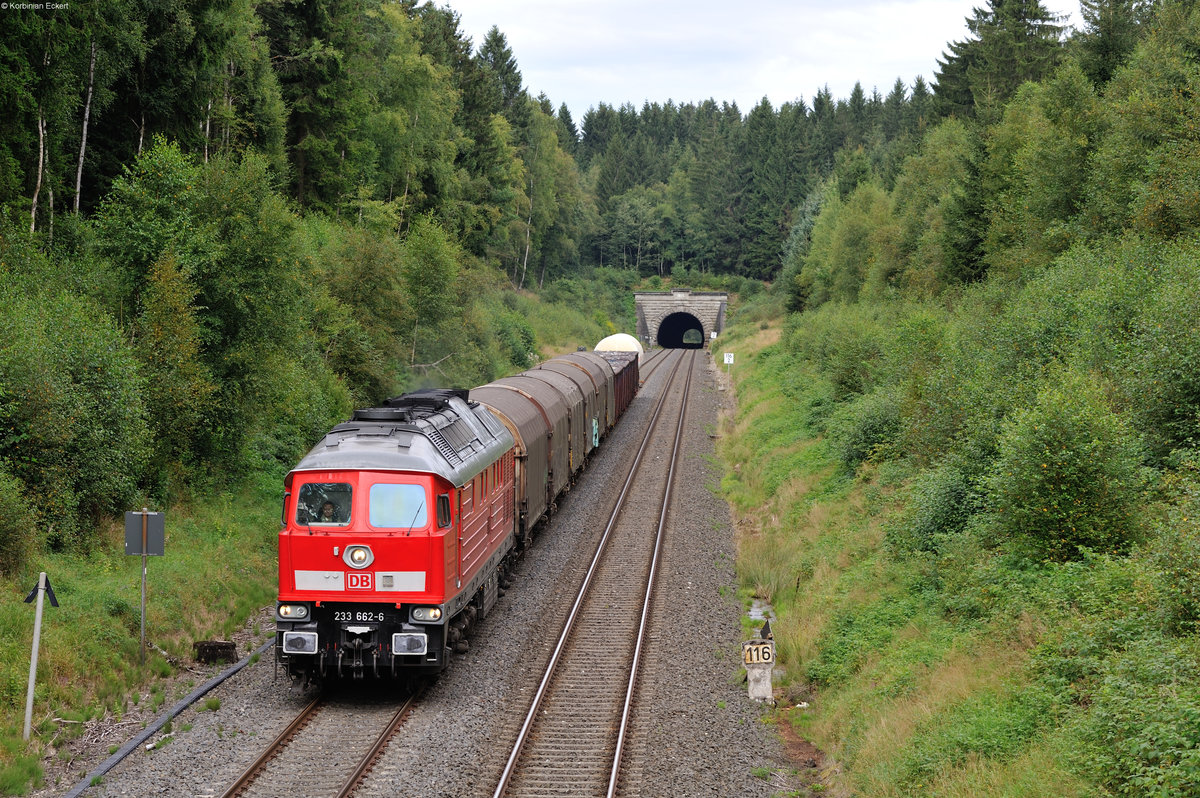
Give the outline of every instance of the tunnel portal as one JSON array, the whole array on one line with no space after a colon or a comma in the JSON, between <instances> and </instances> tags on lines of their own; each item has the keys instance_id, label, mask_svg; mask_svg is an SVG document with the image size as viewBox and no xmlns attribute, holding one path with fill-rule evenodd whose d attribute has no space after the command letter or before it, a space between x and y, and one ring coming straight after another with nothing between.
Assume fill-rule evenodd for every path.
<instances>
[{"instance_id":1,"label":"tunnel portal","mask_svg":"<svg viewBox=\"0 0 1200 798\"><path fill-rule=\"evenodd\" d=\"M637 317L637 336L647 344L655 344L664 348L704 348L709 341L723 330L725 312L728 294L712 292L693 292L687 289L674 289L668 292L634 292Z\"/></svg>"}]
</instances>

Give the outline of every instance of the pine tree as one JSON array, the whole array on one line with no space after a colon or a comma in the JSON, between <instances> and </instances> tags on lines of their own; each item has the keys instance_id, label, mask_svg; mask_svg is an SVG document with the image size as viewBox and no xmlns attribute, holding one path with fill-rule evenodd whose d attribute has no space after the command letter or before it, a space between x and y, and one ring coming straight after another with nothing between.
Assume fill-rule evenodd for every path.
<instances>
[{"instance_id":1,"label":"pine tree","mask_svg":"<svg viewBox=\"0 0 1200 798\"><path fill-rule=\"evenodd\" d=\"M1081 0L1081 14L1085 25L1076 41L1084 71L1095 84L1102 85L1109 81L1118 67L1123 64L1133 50L1139 38L1147 4L1138 0Z\"/></svg>"},{"instance_id":2,"label":"pine tree","mask_svg":"<svg viewBox=\"0 0 1200 798\"><path fill-rule=\"evenodd\" d=\"M522 86L522 76L512 51L503 33L494 24L488 32L477 56L478 60L498 84L502 111L514 129L522 130L529 125L528 107L525 102L526 94Z\"/></svg>"},{"instance_id":3,"label":"pine tree","mask_svg":"<svg viewBox=\"0 0 1200 798\"><path fill-rule=\"evenodd\" d=\"M972 38L949 44L950 52L938 61L939 68L935 80L935 94L940 115L978 116L982 111L991 121L997 119L1002 106L1025 81L1040 79L1051 72L1062 52L1060 17L1050 12L1037 0L990 0L987 8L976 8L966 22Z\"/></svg>"}]
</instances>

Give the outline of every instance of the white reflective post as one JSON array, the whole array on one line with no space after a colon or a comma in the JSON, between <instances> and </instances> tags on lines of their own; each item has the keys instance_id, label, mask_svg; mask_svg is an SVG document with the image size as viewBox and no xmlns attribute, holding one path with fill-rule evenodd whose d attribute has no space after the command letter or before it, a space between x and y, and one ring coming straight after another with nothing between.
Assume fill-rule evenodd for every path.
<instances>
[{"instance_id":1,"label":"white reflective post","mask_svg":"<svg viewBox=\"0 0 1200 798\"><path fill-rule=\"evenodd\" d=\"M142 563L141 596L141 666L145 664L146 647L145 634L146 597L148 553L147 547L148 539L148 508L143 507L141 521L141 541Z\"/></svg>"},{"instance_id":2,"label":"white reflective post","mask_svg":"<svg viewBox=\"0 0 1200 798\"><path fill-rule=\"evenodd\" d=\"M35 618L30 669L29 675L23 736L26 742L30 740L32 712L40 638L40 630L43 612L43 603L47 579L46 572L41 572L37 589Z\"/></svg>"}]
</instances>

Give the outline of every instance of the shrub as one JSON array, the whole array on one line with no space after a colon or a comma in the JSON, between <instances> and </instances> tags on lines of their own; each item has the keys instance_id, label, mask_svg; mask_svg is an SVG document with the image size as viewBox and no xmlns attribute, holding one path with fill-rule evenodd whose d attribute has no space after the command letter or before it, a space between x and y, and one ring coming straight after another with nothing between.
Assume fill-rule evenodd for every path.
<instances>
[{"instance_id":1,"label":"shrub","mask_svg":"<svg viewBox=\"0 0 1200 798\"><path fill-rule=\"evenodd\" d=\"M1085 766L1100 783L1119 795L1195 795L1200 793L1200 747L1196 731L1200 726L1200 690L1197 686L1198 670L1193 643L1175 642L1152 636L1134 643L1107 663L1089 711L1081 723L1082 736L1087 745L1080 755Z\"/></svg>"},{"instance_id":2,"label":"shrub","mask_svg":"<svg viewBox=\"0 0 1200 798\"><path fill-rule=\"evenodd\" d=\"M961 531L972 512L976 499L974 492L962 470L954 465L944 464L919 475L911 487L908 509L901 519L888 530L887 541L897 551L909 551L937 552L945 538Z\"/></svg>"},{"instance_id":3,"label":"shrub","mask_svg":"<svg viewBox=\"0 0 1200 798\"><path fill-rule=\"evenodd\" d=\"M896 439L901 427L900 402L893 392L886 390L876 390L840 407L830 418L827 425L834 452L842 465L849 470L853 470L860 464L885 449Z\"/></svg>"},{"instance_id":4,"label":"shrub","mask_svg":"<svg viewBox=\"0 0 1200 798\"><path fill-rule=\"evenodd\" d=\"M1120 375L1135 426L1158 458L1164 458L1174 449L1200 444L1200 327L1196 325L1195 310L1200 300L1200 279L1196 267L1198 248L1194 243L1159 249L1146 248L1133 251L1143 272L1156 272L1154 279L1148 275L1142 280L1144 285L1153 287L1147 294L1142 314L1133 327Z\"/></svg>"},{"instance_id":5,"label":"shrub","mask_svg":"<svg viewBox=\"0 0 1200 798\"><path fill-rule=\"evenodd\" d=\"M1003 691L982 691L967 698L918 730L902 760L902 779L911 787L920 787L940 772L964 762L970 754L1001 760L1018 756L1034 737L1054 719L1054 705L1050 694L1035 688L1026 688L1007 694Z\"/></svg>"},{"instance_id":6,"label":"shrub","mask_svg":"<svg viewBox=\"0 0 1200 798\"><path fill-rule=\"evenodd\" d=\"M36 516L26 498L27 490L21 481L9 473L0 464L0 573L16 575L22 565L35 537L34 531L37 521Z\"/></svg>"},{"instance_id":7,"label":"shrub","mask_svg":"<svg viewBox=\"0 0 1200 798\"><path fill-rule=\"evenodd\" d=\"M1182 464L1176 477L1174 504L1164 521L1158 525L1157 535L1151 547L1152 562L1159 575L1160 606L1165 630L1170 633L1190 633L1195 631L1200 620L1200 461L1190 460Z\"/></svg>"},{"instance_id":8,"label":"shrub","mask_svg":"<svg viewBox=\"0 0 1200 798\"><path fill-rule=\"evenodd\" d=\"M1108 408L1099 388L1091 379L1063 370L1038 395L1033 406L1016 412L1004 423L998 446L998 456L987 482L987 504L1002 535L1008 538L1020 554L1059 561L1080 558L1082 548L1114 552L1124 550L1135 532L1134 509L1141 491L1139 448L1126 423Z\"/></svg>"},{"instance_id":9,"label":"shrub","mask_svg":"<svg viewBox=\"0 0 1200 798\"><path fill-rule=\"evenodd\" d=\"M69 296L22 295L18 290L0 290L0 390L5 406L0 423L0 447L8 473L20 479L48 527L53 543L69 543L89 518L118 511L135 497L149 452L150 437L143 400L144 379L139 375L133 352L113 322L96 304Z\"/></svg>"}]
</instances>

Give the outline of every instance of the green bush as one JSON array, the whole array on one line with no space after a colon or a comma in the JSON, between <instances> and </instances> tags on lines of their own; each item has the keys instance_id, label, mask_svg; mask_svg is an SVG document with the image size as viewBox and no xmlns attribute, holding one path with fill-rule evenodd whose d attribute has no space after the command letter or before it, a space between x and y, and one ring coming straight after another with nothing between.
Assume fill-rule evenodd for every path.
<instances>
[{"instance_id":1,"label":"green bush","mask_svg":"<svg viewBox=\"0 0 1200 798\"><path fill-rule=\"evenodd\" d=\"M496 321L498 326L497 333L502 350L512 365L519 369L529 368L532 364L532 358L536 352L537 343L535 333L527 320L517 313L505 312Z\"/></svg>"},{"instance_id":2,"label":"green bush","mask_svg":"<svg viewBox=\"0 0 1200 798\"><path fill-rule=\"evenodd\" d=\"M1062 369L1040 393L1033 406L1014 413L1005 423L999 441L998 457L987 480L986 502L999 531L1021 553L1038 559L1065 560L1080 558L1083 548L1111 553L1126 549L1137 529L1135 511L1141 492L1140 452L1136 441L1124 420L1109 410L1099 387L1091 379Z\"/></svg>"},{"instance_id":3,"label":"green bush","mask_svg":"<svg viewBox=\"0 0 1200 798\"><path fill-rule=\"evenodd\" d=\"M1183 462L1172 476L1173 501L1166 518L1157 525L1157 533L1150 547L1152 561L1159 578L1159 603L1166 632L1179 634L1195 632L1200 621L1200 462L1194 459Z\"/></svg>"},{"instance_id":4,"label":"green bush","mask_svg":"<svg viewBox=\"0 0 1200 798\"><path fill-rule=\"evenodd\" d=\"M851 471L865 461L885 451L896 438L901 428L900 402L894 393L888 390L876 390L841 406L832 414L827 423L827 430L834 451L843 467Z\"/></svg>"},{"instance_id":5,"label":"green bush","mask_svg":"<svg viewBox=\"0 0 1200 798\"><path fill-rule=\"evenodd\" d=\"M1147 441L1154 455L1162 461L1174 449L1200 445L1200 326L1196 322L1196 309L1200 304L1200 277L1196 265L1200 250L1194 242L1160 249L1145 247L1133 251L1140 272L1145 274L1142 312L1132 327L1122 360L1120 378L1136 429Z\"/></svg>"},{"instance_id":6,"label":"green bush","mask_svg":"<svg viewBox=\"0 0 1200 798\"><path fill-rule=\"evenodd\" d=\"M9 473L0 464L0 573L8 575L17 575L35 538L37 518L26 498L27 490L21 481Z\"/></svg>"},{"instance_id":7,"label":"green bush","mask_svg":"<svg viewBox=\"0 0 1200 798\"><path fill-rule=\"evenodd\" d=\"M915 479L910 490L908 508L901 518L888 529L887 540L892 549L902 552L937 552L945 538L961 531L973 511L977 498L963 471L955 465L944 464L934 469L923 472Z\"/></svg>"},{"instance_id":8,"label":"green bush","mask_svg":"<svg viewBox=\"0 0 1200 798\"><path fill-rule=\"evenodd\" d=\"M890 596L872 603L843 610L828 625L818 641L818 657L807 664L807 675L813 682L827 686L843 684L860 669L870 656L886 647L899 628L907 624L919 607L917 600L910 596L898 597Z\"/></svg>"},{"instance_id":9,"label":"green bush","mask_svg":"<svg viewBox=\"0 0 1200 798\"><path fill-rule=\"evenodd\" d=\"M1179 796L1200 794L1200 675L1194 641L1171 641L1161 637L1151 636L1135 642L1108 662L1091 700L1090 711L1082 718L1080 731L1086 746L1080 753L1081 762L1099 783L1121 796Z\"/></svg>"},{"instance_id":10,"label":"green bush","mask_svg":"<svg viewBox=\"0 0 1200 798\"><path fill-rule=\"evenodd\" d=\"M55 544L75 540L89 519L123 510L136 495L150 449L150 436L143 397L144 384L129 344L108 315L91 302L65 294L49 296L9 288L0 290L0 393L6 405L0 424L0 451L7 471L27 487L29 504L38 508Z\"/></svg>"},{"instance_id":11,"label":"green bush","mask_svg":"<svg viewBox=\"0 0 1200 798\"><path fill-rule=\"evenodd\" d=\"M1019 754L1029 746L1031 739L1054 721L1054 703L1050 694L1035 688L1024 688L1009 694L996 690L986 690L972 695L925 725L916 732L902 760L902 780L912 788L919 788L942 770L962 763L970 753L993 759L1005 759Z\"/></svg>"}]
</instances>

